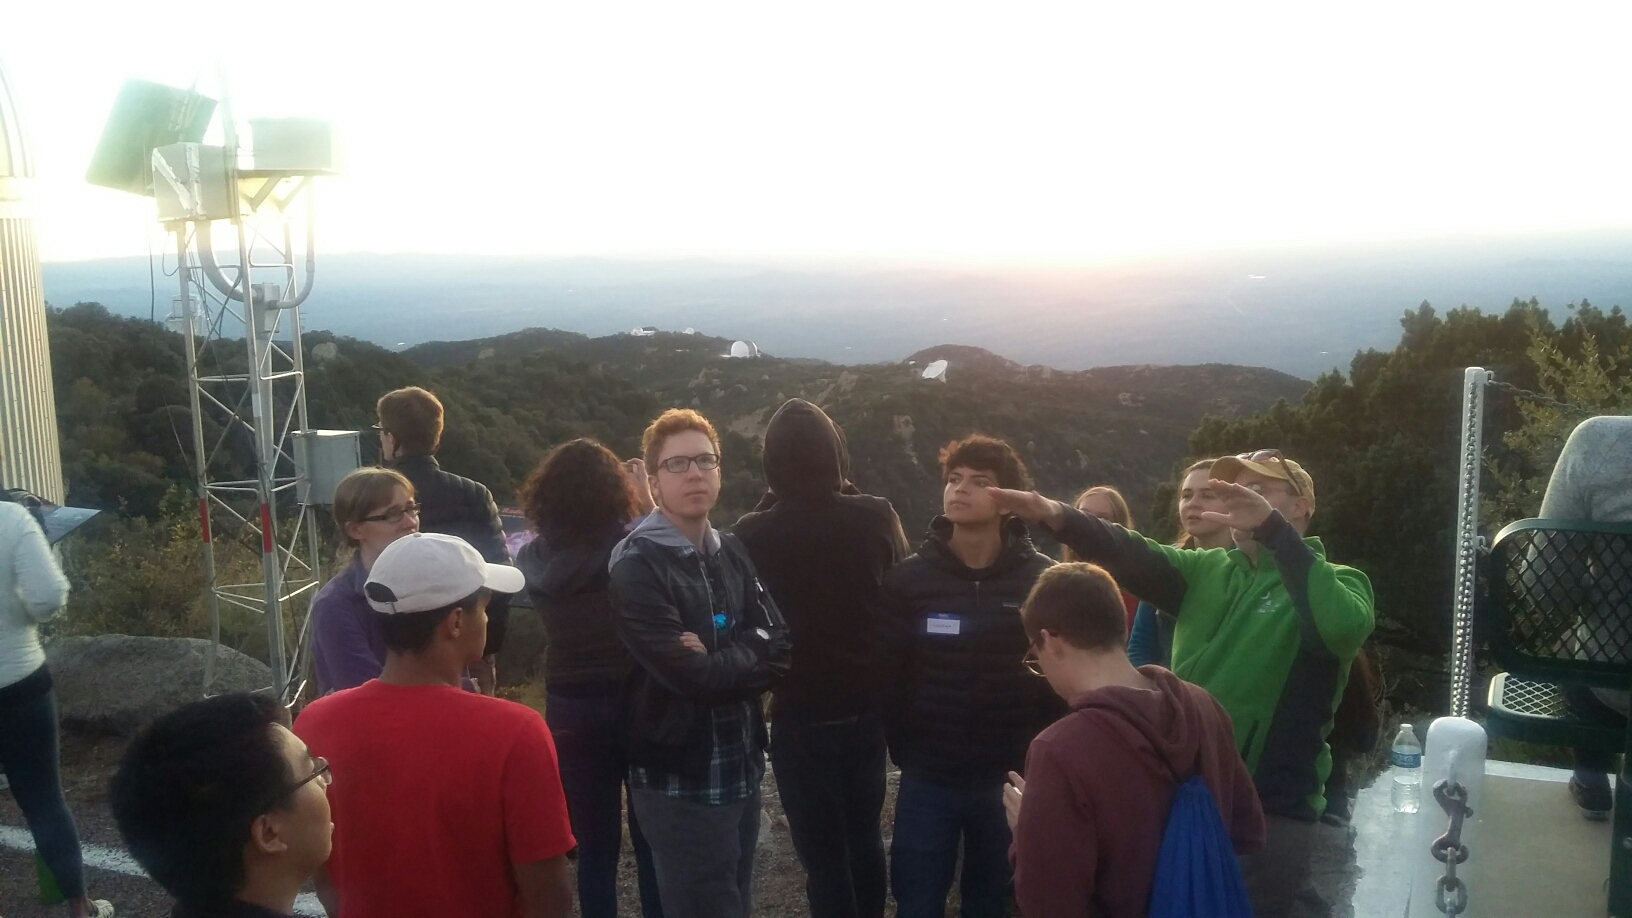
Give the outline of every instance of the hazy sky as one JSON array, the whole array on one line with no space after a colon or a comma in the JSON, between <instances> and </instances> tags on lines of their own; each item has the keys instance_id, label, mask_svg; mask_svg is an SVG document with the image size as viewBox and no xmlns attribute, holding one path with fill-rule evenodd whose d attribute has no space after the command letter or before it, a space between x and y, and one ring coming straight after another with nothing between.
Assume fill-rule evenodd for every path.
<instances>
[{"instance_id":1,"label":"hazy sky","mask_svg":"<svg viewBox=\"0 0 1632 918\"><path fill-rule=\"evenodd\" d=\"M307 114L331 119L346 140L348 171L319 188L321 250L1092 261L1121 254L1267 241L1391 238L1632 226L1632 173L1625 36L1632 33L1632 3L1195 4L1093 3L543 3L109 3L65 1L5 4L0 50L35 150L42 252L51 260L146 253L150 234L163 249L149 201L84 184L84 169L121 81L134 76L219 93L218 60L225 65L238 117Z\"/></svg>"}]
</instances>

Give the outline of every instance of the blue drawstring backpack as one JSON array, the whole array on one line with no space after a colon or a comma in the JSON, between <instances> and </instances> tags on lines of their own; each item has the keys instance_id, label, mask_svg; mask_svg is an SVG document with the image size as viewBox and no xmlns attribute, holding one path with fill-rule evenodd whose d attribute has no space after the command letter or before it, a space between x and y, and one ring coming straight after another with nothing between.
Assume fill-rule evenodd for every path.
<instances>
[{"instance_id":1,"label":"blue drawstring backpack","mask_svg":"<svg viewBox=\"0 0 1632 918\"><path fill-rule=\"evenodd\" d=\"M1149 918L1251 918L1252 913L1233 843L1222 821L1218 805L1199 772L1178 783L1160 846L1148 912Z\"/></svg>"}]
</instances>

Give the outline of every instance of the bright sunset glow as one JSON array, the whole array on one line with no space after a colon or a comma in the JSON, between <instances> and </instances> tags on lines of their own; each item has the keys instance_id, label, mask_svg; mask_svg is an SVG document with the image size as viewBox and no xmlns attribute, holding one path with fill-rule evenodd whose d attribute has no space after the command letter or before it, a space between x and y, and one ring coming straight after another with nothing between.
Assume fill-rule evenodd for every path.
<instances>
[{"instance_id":1,"label":"bright sunset glow","mask_svg":"<svg viewBox=\"0 0 1632 918\"><path fill-rule=\"evenodd\" d=\"M21 3L5 13L0 52L36 152L40 244L47 260L145 254L154 225L150 202L84 184L84 169L122 80L136 76L219 95L216 61L223 58L238 116L316 115L334 122L347 147L348 173L319 187L321 250L1089 261L1119 254L1266 241L1314 241L1625 227L1632 224L1625 36L1632 33L1632 7L1622 4L1069 4L715 3L380 4L335 0L314 4Z\"/></svg>"}]
</instances>

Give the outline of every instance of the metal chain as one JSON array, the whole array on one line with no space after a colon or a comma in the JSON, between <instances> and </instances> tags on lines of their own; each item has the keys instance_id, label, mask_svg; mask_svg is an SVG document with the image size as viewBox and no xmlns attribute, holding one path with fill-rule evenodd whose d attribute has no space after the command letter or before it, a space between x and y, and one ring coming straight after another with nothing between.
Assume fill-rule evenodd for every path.
<instances>
[{"instance_id":1,"label":"metal chain","mask_svg":"<svg viewBox=\"0 0 1632 918\"><path fill-rule=\"evenodd\" d=\"M1468 860L1470 850L1461 841L1461 834L1465 818L1473 813L1467 805L1468 792L1459 783L1441 779L1433 788L1434 798L1448 815L1449 823L1447 832L1432 843L1430 850L1433 857L1446 865L1445 875L1437 883L1435 902L1440 912L1450 916L1461 915L1468 907L1468 891L1465 882L1457 876L1457 867Z\"/></svg>"},{"instance_id":2,"label":"metal chain","mask_svg":"<svg viewBox=\"0 0 1632 918\"><path fill-rule=\"evenodd\" d=\"M1484 389L1493 375L1483 368L1469 367L1464 374L1458 492L1456 550L1454 581L1453 643L1451 655L1451 715L1461 717L1467 715L1473 675L1473 618L1476 593L1477 558L1480 542L1478 527L1480 482L1482 466L1482 428L1484 408Z\"/></svg>"},{"instance_id":3,"label":"metal chain","mask_svg":"<svg viewBox=\"0 0 1632 918\"><path fill-rule=\"evenodd\" d=\"M1598 411L1587 409L1567 403L1533 391L1523 389L1508 383L1492 379L1487 383L1491 386L1518 397L1559 410L1567 414L1585 417L1597 416Z\"/></svg>"}]
</instances>

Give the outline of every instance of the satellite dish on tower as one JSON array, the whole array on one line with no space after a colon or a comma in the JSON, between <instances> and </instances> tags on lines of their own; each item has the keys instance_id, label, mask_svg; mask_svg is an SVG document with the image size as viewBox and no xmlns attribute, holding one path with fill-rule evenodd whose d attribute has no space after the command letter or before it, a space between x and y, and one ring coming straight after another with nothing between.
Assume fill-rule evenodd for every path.
<instances>
[{"instance_id":1,"label":"satellite dish on tower","mask_svg":"<svg viewBox=\"0 0 1632 918\"><path fill-rule=\"evenodd\" d=\"M922 372L922 378L929 380L945 381L945 376L948 366L948 362L943 359L939 359L929 364Z\"/></svg>"},{"instance_id":2,"label":"satellite dish on tower","mask_svg":"<svg viewBox=\"0 0 1632 918\"><path fill-rule=\"evenodd\" d=\"M747 358L753 356L753 347L749 342L738 340L731 345L728 356L734 358Z\"/></svg>"}]
</instances>

